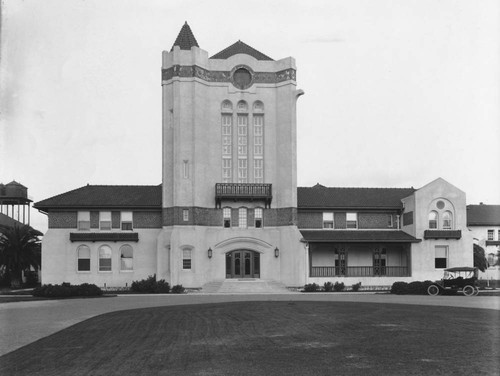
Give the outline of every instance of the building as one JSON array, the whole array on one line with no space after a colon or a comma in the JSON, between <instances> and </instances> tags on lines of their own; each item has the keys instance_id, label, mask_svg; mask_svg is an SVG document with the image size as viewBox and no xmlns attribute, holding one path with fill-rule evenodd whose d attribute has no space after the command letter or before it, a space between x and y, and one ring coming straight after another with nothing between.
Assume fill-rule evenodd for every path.
<instances>
[{"instance_id":1,"label":"building","mask_svg":"<svg viewBox=\"0 0 500 376\"><path fill-rule=\"evenodd\" d=\"M500 263L499 259L500 251L500 205L485 205L481 203L478 205L467 205L467 225L472 234L474 243L482 247L485 251L489 266L486 272L480 274L480 278L500 280Z\"/></svg>"},{"instance_id":2,"label":"building","mask_svg":"<svg viewBox=\"0 0 500 376\"><path fill-rule=\"evenodd\" d=\"M440 178L420 189L402 189L326 188L319 185L311 188L297 188L296 145L296 104L303 91L297 89L295 60L291 57L275 60L240 41L211 56L200 48L187 22L182 28L171 50L163 52L162 66L163 150L162 184L157 186L86 186L37 203L35 207L49 215L49 229L43 240L43 283L93 282L102 286L124 286L153 274L173 284L181 284L186 287L200 287L207 283L227 279L254 278L277 281L287 286L338 279L372 285L388 285L396 280L437 279L446 267L472 265L472 241L466 230L465 194Z\"/></svg>"}]
</instances>

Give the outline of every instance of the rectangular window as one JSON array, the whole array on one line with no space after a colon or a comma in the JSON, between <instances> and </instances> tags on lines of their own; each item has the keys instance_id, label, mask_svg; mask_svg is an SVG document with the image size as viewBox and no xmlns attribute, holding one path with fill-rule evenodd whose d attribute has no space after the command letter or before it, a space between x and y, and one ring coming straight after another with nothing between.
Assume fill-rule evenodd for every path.
<instances>
[{"instance_id":1,"label":"rectangular window","mask_svg":"<svg viewBox=\"0 0 500 376\"><path fill-rule=\"evenodd\" d=\"M247 228L247 209L245 208L240 208L239 211L239 225L238 223L239 228Z\"/></svg>"},{"instance_id":2,"label":"rectangular window","mask_svg":"<svg viewBox=\"0 0 500 376\"><path fill-rule=\"evenodd\" d=\"M255 159L254 160L254 182L257 183L262 183L264 182L263 159L261 158L257 158Z\"/></svg>"},{"instance_id":3,"label":"rectangular window","mask_svg":"<svg viewBox=\"0 0 500 376\"><path fill-rule=\"evenodd\" d=\"M184 249L183 252L183 270L190 270L192 267L192 251L188 249Z\"/></svg>"},{"instance_id":4,"label":"rectangular window","mask_svg":"<svg viewBox=\"0 0 500 376\"><path fill-rule=\"evenodd\" d=\"M239 160L238 158L238 183L247 183L248 181L248 164L247 159L240 158Z\"/></svg>"},{"instance_id":5,"label":"rectangular window","mask_svg":"<svg viewBox=\"0 0 500 376\"><path fill-rule=\"evenodd\" d=\"M255 227L258 228L262 228L263 224L263 220L262 222L263 216L263 212L262 208L255 208L254 211Z\"/></svg>"},{"instance_id":6,"label":"rectangular window","mask_svg":"<svg viewBox=\"0 0 500 376\"><path fill-rule=\"evenodd\" d=\"M333 212L324 212L323 215L323 228L329 229L333 229L334 227L334 217Z\"/></svg>"},{"instance_id":7,"label":"rectangular window","mask_svg":"<svg viewBox=\"0 0 500 376\"><path fill-rule=\"evenodd\" d=\"M223 224L224 228L230 228L231 226L231 208L223 208Z\"/></svg>"},{"instance_id":8,"label":"rectangular window","mask_svg":"<svg viewBox=\"0 0 500 376\"><path fill-rule=\"evenodd\" d=\"M230 183L232 179L232 160L229 158L225 158L223 157L222 163L222 167L223 183Z\"/></svg>"},{"instance_id":9,"label":"rectangular window","mask_svg":"<svg viewBox=\"0 0 500 376\"><path fill-rule=\"evenodd\" d=\"M189 161L187 160L183 160L183 177L184 179L188 179L189 177Z\"/></svg>"},{"instance_id":10,"label":"rectangular window","mask_svg":"<svg viewBox=\"0 0 500 376\"><path fill-rule=\"evenodd\" d=\"M184 209L183 212L183 221L189 221L189 211L188 209Z\"/></svg>"},{"instance_id":11,"label":"rectangular window","mask_svg":"<svg viewBox=\"0 0 500 376\"><path fill-rule=\"evenodd\" d=\"M78 230L86 231L90 230L90 212L86 211L79 211L77 214L77 222Z\"/></svg>"},{"instance_id":12,"label":"rectangular window","mask_svg":"<svg viewBox=\"0 0 500 376\"><path fill-rule=\"evenodd\" d=\"M394 216L390 215L388 217L388 227L391 228L393 227L393 217Z\"/></svg>"},{"instance_id":13,"label":"rectangular window","mask_svg":"<svg viewBox=\"0 0 500 376\"><path fill-rule=\"evenodd\" d=\"M77 250L78 254L78 271L90 271L90 249L89 247L85 245L81 245Z\"/></svg>"},{"instance_id":14,"label":"rectangular window","mask_svg":"<svg viewBox=\"0 0 500 376\"><path fill-rule=\"evenodd\" d=\"M436 246L435 249L435 268L438 269L443 269L447 268L448 247L446 246Z\"/></svg>"},{"instance_id":15,"label":"rectangular window","mask_svg":"<svg viewBox=\"0 0 500 376\"><path fill-rule=\"evenodd\" d=\"M99 215L99 226L100 230L111 230L111 212L100 212Z\"/></svg>"},{"instance_id":16,"label":"rectangular window","mask_svg":"<svg viewBox=\"0 0 500 376\"><path fill-rule=\"evenodd\" d=\"M490 241L494 240L494 230L488 230L487 235L487 240L492 240Z\"/></svg>"},{"instance_id":17,"label":"rectangular window","mask_svg":"<svg viewBox=\"0 0 500 376\"><path fill-rule=\"evenodd\" d=\"M121 212L121 229L124 230L132 230L133 228L133 216L132 212Z\"/></svg>"},{"instance_id":18,"label":"rectangular window","mask_svg":"<svg viewBox=\"0 0 500 376\"><path fill-rule=\"evenodd\" d=\"M498 230L497 236L497 240L499 240L500 242L500 230Z\"/></svg>"},{"instance_id":19,"label":"rectangular window","mask_svg":"<svg viewBox=\"0 0 500 376\"><path fill-rule=\"evenodd\" d=\"M349 229L357 229L357 213L346 213L346 228Z\"/></svg>"}]
</instances>

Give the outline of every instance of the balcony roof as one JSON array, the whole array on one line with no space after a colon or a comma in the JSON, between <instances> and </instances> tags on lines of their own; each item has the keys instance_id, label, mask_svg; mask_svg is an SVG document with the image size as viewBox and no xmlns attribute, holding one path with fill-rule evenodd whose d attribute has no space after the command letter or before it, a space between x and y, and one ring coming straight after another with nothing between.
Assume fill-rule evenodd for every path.
<instances>
[{"instance_id":1,"label":"balcony roof","mask_svg":"<svg viewBox=\"0 0 500 376\"><path fill-rule=\"evenodd\" d=\"M323 242L360 243L416 243L422 241L400 230L299 230L307 242Z\"/></svg>"}]
</instances>

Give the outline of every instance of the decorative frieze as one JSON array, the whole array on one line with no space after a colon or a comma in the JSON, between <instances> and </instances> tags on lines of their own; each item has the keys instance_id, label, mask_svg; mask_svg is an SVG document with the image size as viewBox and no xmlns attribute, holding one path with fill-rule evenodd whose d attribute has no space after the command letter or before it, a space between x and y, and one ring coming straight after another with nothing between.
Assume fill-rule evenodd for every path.
<instances>
[{"instance_id":1,"label":"decorative frieze","mask_svg":"<svg viewBox=\"0 0 500 376\"><path fill-rule=\"evenodd\" d=\"M175 77L180 77L184 78L195 77L208 82L223 82L232 83L232 71L211 71L195 65L191 66L175 65L166 69L162 69L162 80L167 81ZM278 72L253 72L252 82L257 83L274 84L290 80L296 81L296 70L292 68L289 68Z\"/></svg>"}]
</instances>

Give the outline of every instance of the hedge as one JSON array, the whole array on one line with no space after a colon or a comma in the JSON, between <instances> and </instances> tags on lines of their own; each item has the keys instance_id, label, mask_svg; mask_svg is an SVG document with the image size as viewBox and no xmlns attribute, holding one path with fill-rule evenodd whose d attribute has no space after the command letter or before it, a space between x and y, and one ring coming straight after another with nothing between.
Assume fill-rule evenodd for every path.
<instances>
[{"instance_id":1,"label":"hedge","mask_svg":"<svg viewBox=\"0 0 500 376\"><path fill-rule=\"evenodd\" d=\"M55 285L49 284L38 287L33 290L32 295L38 297L64 297L87 296L101 296L103 293L100 288L93 284L89 284L85 283L80 285L72 285L69 283L63 283L60 285Z\"/></svg>"}]
</instances>

